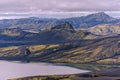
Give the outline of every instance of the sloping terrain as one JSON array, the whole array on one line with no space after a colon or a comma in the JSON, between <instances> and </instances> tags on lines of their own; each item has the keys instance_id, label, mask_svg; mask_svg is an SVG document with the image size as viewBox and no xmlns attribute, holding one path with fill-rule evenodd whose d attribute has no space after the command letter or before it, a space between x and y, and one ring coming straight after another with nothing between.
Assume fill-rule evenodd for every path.
<instances>
[{"instance_id":1,"label":"sloping terrain","mask_svg":"<svg viewBox=\"0 0 120 80\"><path fill-rule=\"evenodd\" d=\"M75 27L73 28L89 28L99 24L101 24L114 23L120 21L118 20L114 18L113 18L105 13L103 12L101 12L99 13L92 14L85 16L73 18L63 19L66 21L70 23Z\"/></svg>"},{"instance_id":2,"label":"sloping terrain","mask_svg":"<svg viewBox=\"0 0 120 80\"><path fill-rule=\"evenodd\" d=\"M96 31L97 34L99 30L96 30L99 28L100 28L101 31L101 26L96 28L92 27L94 29L89 32L85 31L87 30L75 30L72 24L69 23L69 21L60 24L53 27L49 28L43 30L38 33L27 32L22 29L19 28L3 29L0 30L0 45L1 47L5 47L7 46L9 48L2 48L0 52L0 55L1 59L15 59L19 60L21 59L25 59L27 58L23 55L25 52L27 47L30 50L31 54L27 56L29 57L31 61L42 61L57 62L76 63L103 63L107 64L110 63L110 64L114 63L118 63L120 62L119 58L120 60L119 54L120 56L120 35L116 34L112 35L111 34L103 36L103 35L94 34L96 32L91 33L93 31ZM114 30L118 31L119 27L118 29L119 26L113 28L112 24L115 23L119 24L119 20L115 21L117 20L113 18L104 13L95 13L97 14L92 14L87 16L81 17L82 23L85 23L89 25L88 27L95 25L107 23L113 23L109 26L111 27L105 28L105 32L104 31L100 33L107 33L109 32L106 32L109 28L110 33L111 32L110 30ZM28 21L29 19L24 22L24 18L22 24L30 22L35 22L33 21ZM17 48L10 50L12 49L8 46L17 46ZM47 47L57 45L57 47L47 48ZM30 18L33 19L40 21L39 20L38 18ZM49 21L45 19L44 19L44 21ZM42 48L40 47L45 47L45 48L40 49ZM32 49L30 48L33 47ZM35 52L34 50L35 48Z\"/></svg>"},{"instance_id":3,"label":"sloping terrain","mask_svg":"<svg viewBox=\"0 0 120 80\"><path fill-rule=\"evenodd\" d=\"M75 45L75 43L72 44L72 43L66 46L67 47L61 47L64 49L60 50L58 48L58 51L54 52L53 51L50 55L48 52L48 55L44 56L43 56L39 59L45 61L60 62L75 63L103 63L108 64L119 63L120 61L119 62L120 48L120 37L118 34L118 36L106 38L100 39L89 41L81 41L77 43L76 44L78 45Z\"/></svg>"},{"instance_id":4,"label":"sloping terrain","mask_svg":"<svg viewBox=\"0 0 120 80\"><path fill-rule=\"evenodd\" d=\"M29 39L37 34L34 33L26 32L19 28L10 28L12 29L5 28L7 29L0 29L0 40L11 41L15 41L19 40L17 41L22 40Z\"/></svg>"},{"instance_id":5,"label":"sloping terrain","mask_svg":"<svg viewBox=\"0 0 120 80\"><path fill-rule=\"evenodd\" d=\"M53 47L52 45L44 45L28 46L28 50L29 49L31 53L28 57L29 57L31 61L43 61L54 62L58 62L75 63L98 63L113 64L118 63L120 62L119 58L120 60L120 35L117 36L109 37L99 39L91 40L81 40L74 42L70 42L61 44L57 44ZM23 54L25 53L20 51L25 51L26 48L24 46L24 49L19 47L16 49L9 50L6 48L3 48L0 53L1 53L1 58L5 57L5 56L13 58L15 56L16 57L20 57L21 54ZM22 56L24 60L24 58L26 57ZM5 51L3 50L5 49ZM4 57L4 53L5 55ZM50 46L52 47L49 47Z\"/></svg>"},{"instance_id":6,"label":"sloping terrain","mask_svg":"<svg viewBox=\"0 0 120 80\"><path fill-rule=\"evenodd\" d=\"M88 31L94 34L99 35L103 35L116 34L120 34L120 25L118 24L104 24L95 26L92 27L87 29Z\"/></svg>"},{"instance_id":7,"label":"sloping terrain","mask_svg":"<svg viewBox=\"0 0 120 80\"><path fill-rule=\"evenodd\" d=\"M62 79L81 80L119 80L120 73L116 71L120 71L120 65L119 67L120 61L120 20L118 19L113 18L106 14L102 12L101 13L91 14L91 15L73 18L61 19L49 19L29 18L18 19L8 20L0 20L0 60L18 60L24 62L28 62L32 61L41 62L64 63L66 65L77 67L77 68L88 69L92 70L91 68L96 68L93 70L98 70L105 69L103 71L95 72L81 75L76 75L54 76L43 77L44 79L48 78L49 79ZM24 78L27 79L33 79L37 80L39 77ZM113 69L105 70L106 69L107 68L119 68L117 69ZM100 69L98 67L98 66L102 68ZM78 28L82 28L83 29L78 29ZM105 65L101 65L101 64L105 64Z\"/></svg>"},{"instance_id":8,"label":"sloping terrain","mask_svg":"<svg viewBox=\"0 0 120 80\"><path fill-rule=\"evenodd\" d=\"M19 28L13 28L7 29L9 28L4 29L0 29L0 47L10 46L21 45L26 45L41 44L56 44L60 43L69 42L74 41L72 42L82 39L90 39L103 37L104 36L99 36L92 34L89 32L87 32L83 30L77 30L79 31L74 30L74 29L71 24L68 23L68 22L64 22L66 23L63 23L52 28L40 31L39 33L29 32L30 31L25 31Z\"/></svg>"}]
</instances>

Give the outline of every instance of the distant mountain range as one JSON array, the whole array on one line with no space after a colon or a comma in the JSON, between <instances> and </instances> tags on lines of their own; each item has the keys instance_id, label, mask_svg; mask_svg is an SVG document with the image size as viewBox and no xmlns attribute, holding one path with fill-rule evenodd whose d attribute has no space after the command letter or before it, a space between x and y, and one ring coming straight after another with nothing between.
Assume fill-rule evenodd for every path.
<instances>
[{"instance_id":1,"label":"distant mountain range","mask_svg":"<svg viewBox=\"0 0 120 80\"><path fill-rule=\"evenodd\" d=\"M104 24L117 22L115 21L117 20L111 17L105 13L103 12L99 12L101 13L92 14L85 16L72 18L64 19L66 21L73 25L74 28L89 28L99 24Z\"/></svg>"},{"instance_id":2,"label":"distant mountain range","mask_svg":"<svg viewBox=\"0 0 120 80\"><path fill-rule=\"evenodd\" d=\"M91 33L103 34L101 33L105 34L114 33L119 33L119 31L117 30L119 27L120 23L120 19L116 19L110 16L103 12L101 12L99 13L91 14L86 16L78 17L69 18L63 19L46 19L48 18L43 19L35 17L26 18L18 19L8 19L0 20L0 29L9 28L20 28L27 31L34 32L39 32L43 30L50 29L51 29L51 28L66 22L70 23L72 25L74 29L88 29L88 33L90 31ZM116 25L118 26L114 28L114 32L113 30L108 30L107 28L116 26ZM94 28L90 29L92 27L96 27L93 29L97 29L96 30L96 33L95 30L92 29ZM102 29L99 27L96 26L102 26ZM97 32L98 30L100 32L98 33ZM104 32L101 31L103 30ZM109 25L111 26L108 26Z\"/></svg>"},{"instance_id":3,"label":"distant mountain range","mask_svg":"<svg viewBox=\"0 0 120 80\"><path fill-rule=\"evenodd\" d=\"M6 41L8 42L15 43L13 42L18 43L22 43L20 42L27 44L25 43L30 44L32 43L33 44L37 43L35 44L44 44L42 43L46 44L59 43L67 42L76 41L82 39L92 39L100 37L104 37L102 36L98 36L93 34L89 32L87 32L83 30L78 30L76 31L72 26L72 25L67 22L66 22L64 23L63 23L54 27L53 27L50 29L46 29L41 31L37 33L29 32L25 30L18 28L10 28L0 29L0 41L3 41L1 42L0 43L2 43L4 46L3 42L7 42ZM27 43L28 41L29 43ZM7 44L9 43L5 43Z\"/></svg>"},{"instance_id":4,"label":"distant mountain range","mask_svg":"<svg viewBox=\"0 0 120 80\"><path fill-rule=\"evenodd\" d=\"M93 14L91 14L87 16L78 17L74 18L60 19L42 19L31 17L32 18L16 19L1 20L0 23L0 39L2 42L0 43L6 42L6 41L11 43L12 44L13 42L18 43L17 46L20 42L20 44L30 44L30 43L35 44L35 43L38 44L38 43L40 44L44 43L44 44L69 42L70 41L75 41L83 39L93 39L106 37L116 35L120 33L120 28L119 23L120 25L120 20L118 19L113 18L103 12L99 13ZM28 41L29 43L27 43Z\"/></svg>"},{"instance_id":5,"label":"distant mountain range","mask_svg":"<svg viewBox=\"0 0 120 80\"><path fill-rule=\"evenodd\" d=\"M14 59L16 60L25 59L24 55L23 55L26 48L28 48L31 52L30 56L28 56L31 60L36 61L44 61L57 62L78 63L119 63L120 61L120 33L120 20L118 19L113 18L106 14L102 12L100 13L93 14L86 16L74 18L60 19L47 19L31 18L21 19L5 20L1 20L0 23L0 48L1 46L0 50L0 59Z\"/></svg>"},{"instance_id":6,"label":"distant mountain range","mask_svg":"<svg viewBox=\"0 0 120 80\"><path fill-rule=\"evenodd\" d=\"M101 13L91 14L86 16L78 17L69 18L63 19L46 19L48 18L42 19L34 17L28 18L16 19L12 19L0 20L0 28L16 28L18 27L25 30L35 30L39 31L44 29L48 29L55 26L65 22L69 22L74 28L89 28L97 25L104 24L111 24L115 23L115 24L119 22L120 22L120 20L110 17L110 16L103 12L99 12Z\"/></svg>"}]
</instances>

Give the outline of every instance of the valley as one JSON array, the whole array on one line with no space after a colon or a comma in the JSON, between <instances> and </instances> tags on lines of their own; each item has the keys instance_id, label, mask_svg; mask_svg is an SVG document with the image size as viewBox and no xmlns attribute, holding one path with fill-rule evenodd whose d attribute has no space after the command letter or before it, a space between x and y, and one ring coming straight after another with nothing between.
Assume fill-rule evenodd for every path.
<instances>
[{"instance_id":1,"label":"valley","mask_svg":"<svg viewBox=\"0 0 120 80\"><path fill-rule=\"evenodd\" d=\"M84 74L89 78L91 78L97 76L98 78L100 77L104 77L100 79L106 80L111 78L112 79L118 80L117 78L120 76L117 72L114 77L112 74L107 74L110 72L108 71L113 71L114 74L117 69L119 72L120 68L120 30L119 32L120 24L119 26L120 20L118 19L112 18L112 17L103 12L99 12L101 13L91 14L86 16L70 18L62 19L46 19L32 18L16 19L0 20L0 60L15 61L19 61L27 64L37 62L42 62L53 63L57 64L57 63L73 67L80 69L89 70L93 72L88 73ZM56 78L56 76L57 76L57 79L52 79L55 80L59 80L58 78L68 78L68 79L72 77L73 78L69 80L82 80L84 75L83 74L76 74L78 73L71 75L65 75L59 76L59 75L54 76L53 75L52 78ZM36 78L40 77L39 75L34 75L34 76L30 78L37 80ZM27 80L29 79L29 75L28 77L22 76ZM22 79L12 79L15 80L24 80L24 78L20 78ZM44 78L46 78L46 76L41 76ZM86 80L92 80L90 79L83 79ZM48 78L51 78L49 75Z\"/></svg>"}]
</instances>

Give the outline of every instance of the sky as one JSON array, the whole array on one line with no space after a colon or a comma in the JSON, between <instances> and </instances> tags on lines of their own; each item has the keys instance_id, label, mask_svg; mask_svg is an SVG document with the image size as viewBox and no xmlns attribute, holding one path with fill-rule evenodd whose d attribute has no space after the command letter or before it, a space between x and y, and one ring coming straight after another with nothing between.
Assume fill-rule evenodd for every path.
<instances>
[{"instance_id":1,"label":"sky","mask_svg":"<svg viewBox=\"0 0 120 80\"><path fill-rule=\"evenodd\" d=\"M17 18L24 17L34 16L39 17L37 16L42 17L46 17L44 18L51 17L59 17L57 18L71 17L85 15L92 13L99 12L105 12L114 17L119 17L120 11L120 0L0 0L0 16L1 18L5 18L6 17L10 18L14 17L12 18L19 17Z\"/></svg>"}]
</instances>

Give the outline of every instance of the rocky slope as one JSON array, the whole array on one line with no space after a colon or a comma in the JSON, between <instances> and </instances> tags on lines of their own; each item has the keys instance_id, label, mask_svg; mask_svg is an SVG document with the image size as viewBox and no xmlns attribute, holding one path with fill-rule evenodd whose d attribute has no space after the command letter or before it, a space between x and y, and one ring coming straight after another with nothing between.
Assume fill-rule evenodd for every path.
<instances>
[{"instance_id":1,"label":"rocky slope","mask_svg":"<svg viewBox=\"0 0 120 80\"><path fill-rule=\"evenodd\" d=\"M28 57L29 57L31 61L43 61L54 62L58 62L75 63L96 63L113 64L120 63L120 35L116 36L115 36L98 39L92 40L81 40L74 42L67 42L62 44L58 44L40 45L27 46L31 53ZM19 45L16 49L16 47L1 48L1 53L0 51L1 57L0 59L15 59L17 60L26 59L26 57L20 55L24 54L25 53L20 51L25 51L26 48L21 46L20 48Z\"/></svg>"},{"instance_id":2,"label":"rocky slope","mask_svg":"<svg viewBox=\"0 0 120 80\"><path fill-rule=\"evenodd\" d=\"M103 35L116 34L120 34L120 25L114 24L101 24L103 25L98 25L87 29L88 31L89 32L90 32L97 35Z\"/></svg>"},{"instance_id":3,"label":"rocky slope","mask_svg":"<svg viewBox=\"0 0 120 80\"><path fill-rule=\"evenodd\" d=\"M71 24L68 23L68 22L64 22L66 23L63 23L54 27L51 27L53 28L43 30L38 33L31 32L25 31L19 28L12 28L0 29L0 38L1 36L0 41L1 41L0 44L2 48L2 44L4 46L8 45L6 46L13 45L11 46L19 45L23 45L27 44L25 45L41 44L55 44L67 42L72 42L82 39L89 39L104 37L102 36L97 36L93 34L92 34L89 32L87 32L83 30L77 30L79 31L74 30L74 29Z\"/></svg>"}]
</instances>

